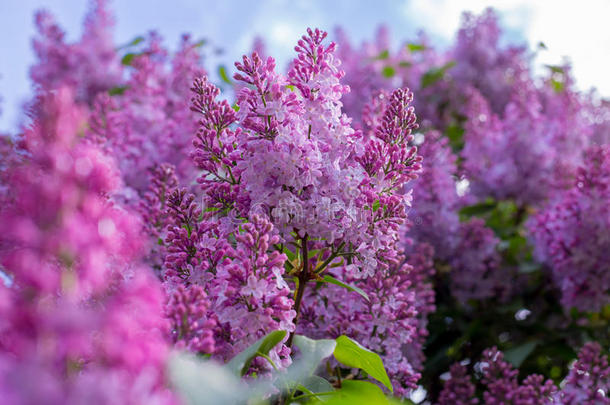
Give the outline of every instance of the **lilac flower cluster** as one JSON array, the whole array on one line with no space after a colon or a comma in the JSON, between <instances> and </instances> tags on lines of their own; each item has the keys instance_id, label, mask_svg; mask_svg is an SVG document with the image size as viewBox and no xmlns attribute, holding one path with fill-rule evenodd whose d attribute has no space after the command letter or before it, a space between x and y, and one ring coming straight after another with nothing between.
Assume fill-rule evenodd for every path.
<instances>
[{"instance_id":1,"label":"lilac flower cluster","mask_svg":"<svg viewBox=\"0 0 610 405\"><path fill-rule=\"evenodd\" d=\"M63 85L71 88L79 105L85 107L91 116L87 136L99 143L106 153L116 158L125 187L120 191L129 202L136 204L147 188L147 171L162 163L175 165L177 177L184 182L194 179L194 170L188 159L184 159L190 147L192 133L196 127L192 114L188 108L190 84L193 78L205 73L201 63L200 43L195 42L187 34L183 37L177 52L173 56L161 46L161 38L153 32L147 38L139 37L124 47L124 51L117 50L112 40L113 19L108 11L106 0L97 0L85 21L82 38L74 43L67 43L61 30L48 12L40 12L35 19L40 34L34 41L34 48L39 59L30 72L33 81L44 89L51 90ZM121 52L126 52L122 59Z\"/></svg>"},{"instance_id":2,"label":"lilac flower cluster","mask_svg":"<svg viewBox=\"0 0 610 405\"><path fill-rule=\"evenodd\" d=\"M296 46L298 54L286 78L274 72L274 59L261 60L256 53L236 65L239 71L235 78L247 84L238 94L237 103L238 112L234 112L225 101L214 101L219 92L205 78L195 83L194 109L202 112L201 128L197 136L193 158L204 174L198 178L206 194L206 204L240 218L258 212L269 216L286 242L305 237L323 240L330 246L351 246L356 250L350 270L363 276L373 275L379 259L375 250L390 252L397 241L396 225L405 218L404 203L392 192L419 170L419 161L414 148L405 146L412 141L408 133L414 126L414 116L408 104L413 96L400 90L392 94L392 110L388 112L381 126L363 149L363 134L352 129L347 116L341 113L340 97L348 90L338 82L343 74L338 68L340 62L333 56L335 45L322 46L326 33L311 30ZM235 130L229 127L239 123Z\"/></svg>"},{"instance_id":3,"label":"lilac flower cluster","mask_svg":"<svg viewBox=\"0 0 610 405\"><path fill-rule=\"evenodd\" d=\"M283 278L285 255L275 251L270 252L270 246L278 243L280 237L274 233L273 226L264 218L253 216L251 222L241 225L242 232L237 225L223 227L209 215L202 215L202 211L194 201L194 196L181 189L175 189L168 197L168 213L173 222L168 227L165 242L167 248L164 267L165 288L173 293L166 310L173 321L172 336L179 341L185 340L184 344L192 350L212 353L220 359L227 360L267 333L276 330L293 331L295 314L289 288ZM290 364L289 351L286 346L280 346L272 355L275 363L284 366ZM192 330L199 331L197 335L192 335ZM228 239L234 239L236 243L230 243Z\"/></svg>"},{"instance_id":4,"label":"lilac flower cluster","mask_svg":"<svg viewBox=\"0 0 610 405\"><path fill-rule=\"evenodd\" d=\"M282 278L285 266L299 278L294 311L291 303L284 309L300 313L300 330L308 336L329 337L347 333L380 352L401 393L415 385L417 375L410 361L402 351L403 343L415 340L420 320L414 306L416 294L423 294L421 311L431 311L430 288L411 266L403 264L404 258L397 249L399 227L405 222L409 196L404 194L402 185L414 178L421 166L410 132L416 127L410 92L402 89L380 95L378 107L367 114L377 124L368 126L366 133L351 128L349 119L341 110L341 97L349 90L339 82L343 74L334 55L335 44L322 45L326 32L309 30L296 47L297 55L286 77L276 73L273 58L263 60L255 53L236 64L238 71L234 79L243 82L233 109L226 100L216 101L220 91L205 78L194 82L193 110L201 113L200 127L194 142L193 160L203 172L198 181L203 188L206 207L221 216L220 232L225 232L232 224L263 215L269 218L279 233L269 240L266 250L273 247L295 258L285 263L285 255L273 272L277 285L287 286ZM370 296L371 302L365 302L356 294L335 286L305 290L305 285L327 269L336 277L359 285ZM255 273L241 279L258 303L269 282ZM207 248L203 242L190 256L181 248L181 256L190 260ZM413 349L413 362L421 368L421 353ZM247 319L232 312L228 319ZM181 230L185 246L192 243ZM237 274L224 281L233 284ZM431 271L427 268L418 271L426 275ZM320 297L324 297L327 304L321 305ZM180 246L173 240L169 246Z\"/></svg>"},{"instance_id":5,"label":"lilac flower cluster","mask_svg":"<svg viewBox=\"0 0 610 405\"><path fill-rule=\"evenodd\" d=\"M528 226L537 256L550 266L555 283L562 294L562 304L568 309L574 307L583 311L597 311L609 303L610 279L609 257L610 247L607 231L610 218L608 203L610 199L610 148L605 147L594 147L587 152L585 165L579 169L577 177L572 188L559 193L531 219Z\"/></svg>"},{"instance_id":6,"label":"lilac flower cluster","mask_svg":"<svg viewBox=\"0 0 610 405\"><path fill-rule=\"evenodd\" d=\"M52 15L46 11L37 12L35 19L38 35L33 42L33 48L39 60L31 69L30 74L33 82L45 89L55 89L63 86L67 86L73 89L75 100L79 103L91 105L98 94L119 85L122 79L123 69L120 58L115 49L111 31L114 25L113 17L108 13L105 0L96 0L86 18L82 36L78 42L71 44L65 42L65 34L55 21Z\"/></svg>"},{"instance_id":7,"label":"lilac flower cluster","mask_svg":"<svg viewBox=\"0 0 610 405\"><path fill-rule=\"evenodd\" d=\"M161 403L174 403L173 395L165 388L164 366L168 349L164 336L165 322L162 317L162 296L159 287L147 270L138 264L138 219L114 203L110 197L119 183L113 161L78 136L82 131L84 113L74 104L71 89L63 87L39 97L34 110L34 125L23 134L24 160L8 169L8 192L0 213L0 266L11 282L0 285L0 396L8 403L108 403L117 399L134 404L152 400Z\"/></svg>"},{"instance_id":8,"label":"lilac flower cluster","mask_svg":"<svg viewBox=\"0 0 610 405\"><path fill-rule=\"evenodd\" d=\"M190 182L194 177L194 170L187 158L190 147L192 134L196 128L193 115L188 108L188 94L192 78L204 73L203 68L199 66L201 56L197 45L188 36L184 36L177 52L170 58L167 51L161 47L160 38L153 33L141 53L127 55L133 55L130 61L128 79L121 82L116 94L101 93L95 98L92 113L92 124L88 136L96 140L119 162L126 186L134 190L140 195L146 191L148 179L146 173L160 164L172 164L175 168L177 177L183 182Z\"/></svg>"},{"instance_id":9,"label":"lilac flower cluster","mask_svg":"<svg viewBox=\"0 0 610 405\"><path fill-rule=\"evenodd\" d=\"M186 350L224 363L271 331L287 331L286 338L264 357L253 359L248 375L253 379L290 366L294 333L316 338L336 338L344 333L380 355L398 396L409 396L424 372L428 319L434 312L437 286L440 314L446 311L446 296L455 307L446 312L476 311L478 300L509 299L519 265L542 278L550 274L566 313L557 315L564 326L570 308L596 313L590 318L605 323L610 294L608 216L610 165L608 101L577 91L568 65L550 66L548 76L536 81L530 67L531 55L525 47L501 46L498 19L492 11L465 16L454 46L437 52L423 34L392 52L388 30L380 29L374 41L355 48L340 30L338 44L326 42L327 32L309 29L295 46L296 56L283 75L257 39L253 53L236 64L234 102L223 96L201 66L201 44L184 35L177 52L169 53L155 32L117 48L112 41L113 20L103 0L95 0L79 41L69 44L49 13L37 13L34 49L39 60L30 73L39 97L29 104L32 123L17 137L0 137L0 398L10 403L179 403L165 375L170 348ZM588 343L559 387L537 374L522 380L496 348L486 350L470 378L467 362L454 364L438 403L609 403L610 368L599 344ZM509 226L498 219L503 202L517 208ZM430 348L440 339L432 320ZM478 205L485 219L469 217Z\"/></svg>"},{"instance_id":10,"label":"lilac flower cluster","mask_svg":"<svg viewBox=\"0 0 610 405\"><path fill-rule=\"evenodd\" d=\"M479 376L480 382L484 388L482 396L483 403L487 404L506 403L518 405L541 404L574 404L578 403L603 404L609 403L608 394L610 387L610 368L607 357L602 352L598 343L587 343L580 350L577 361L573 365L568 375L558 388L551 380L545 380L543 376L534 374L528 376L519 383L518 378L518 371L505 361L503 353L494 348L486 350L481 361L475 364L475 376ZM475 387L465 365L457 363L451 367L450 377L446 382L438 400L439 405L452 404L474 404L479 403L479 399L475 396Z\"/></svg>"}]
</instances>

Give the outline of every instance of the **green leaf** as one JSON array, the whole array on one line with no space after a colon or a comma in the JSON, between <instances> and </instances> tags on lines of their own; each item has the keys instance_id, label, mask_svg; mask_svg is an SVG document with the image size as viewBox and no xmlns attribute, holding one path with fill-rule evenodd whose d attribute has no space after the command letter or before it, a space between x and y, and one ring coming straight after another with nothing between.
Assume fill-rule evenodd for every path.
<instances>
[{"instance_id":1,"label":"green leaf","mask_svg":"<svg viewBox=\"0 0 610 405\"><path fill-rule=\"evenodd\" d=\"M237 104L234 104L232 107L233 110L237 112L239 112L240 108Z\"/></svg>"},{"instance_id":2,"label":"green leaf","mask_svg":"<svg viewBox=\"0 0 610 405\"><path fill-rule=\"evenodd\" d=\"M335 391L335 393L325 397L323 403L333 405L351 405L356 404L379 405L397 404L398 402L386 397L382 391L378 386L367 381L349 380L342 381L341 389Z\"/></svg>"},{"instance_id":3,"label":"green leaf","mask_svg":"<svg viewBox=\"0 0 610 405\"><path fill-rule=\"evenodd\" d=\"M327 274L323 277L323 282L325 282L337 285L347 289L350 291L355 292L362 296L366 301L370 301L369 297L368 296L365 291L356 286L348 284L337 279Z\"/></svg>"},{"instance_id":4,"label":"green leaf","mask_svg":"<svg viewBox=\"0 0 610 405\"><path fill-rule=\"evenodd\" d=\"M221 79L226 83L232 85L232 82L228 75L226 67L224 65L220 65L218 68L218 72Z\"/></svg>"},{"instance_id":5,"label":"green leaf","mask_svg":"<svg viewBox=\"0 0 610 405\"><path fill-rule=\"evenodd\" d=\"M312 393L330 392L334 390L333 386L325 379L315 375L310 376L299 385L306 390Z\"/></svg>"},{"instance_id":6,"label":"green leaf","mask_svg":"<svg viewBox=\"0 0 610 405\"><path fill-rule=\"evenodd\" d=\"M387 78L391 78L391 77L395 76L396 72L395 73L395 68L391 66L384 66L382 70L382 75Z\"/></svg>"},{"instance_id":7,"label":"green leaf","mask_svg":"<svg viewBox=\"0 0 610 405\"><path fill-rule=\"evenodd\" d=\"M285 87L290 90L294 92L296 89L297 88L293 85L286 85Z\"/></svg>"},{"instance_id":8,"label":"green leaf","mask_svg":"<svg viewBox=\"0 0 610 405\"><path fill-rule=\"evenodd\" d=\"M559 73L563 74L564 72L564 68L560 66L556 65L545 65L546 68L550 69L552 73Z\"/></svg>"},{"instance_id":9,"label":"green leaf","mask_svg":"<svg viewBox=\"0 0 610 405\"><path fill-rule=\"evenodd\" d=\"M408 46L407 47L410 52L416 52L423 51L426 49L427 49L425 45L422 44L410 43L406 45Z\"/></svg>"},{"instance_id":10,"label":"green leaf","mask_svg":"<svg viewBox=\"0 0 610 405\"><path fill-rule=\"evenodd\" d=\"M384 60L389 58L389 50L385 50L381 52L380 53L375 59L380 60Z\"/></svg>"},{"instance_id":11,"label":"green leaf","mask_svg":"<svg viewBox=\"0 0 610 405\"><path fill-rule=\"evenodd\" d=\"M248 370L253 359L260 355L260 354L267 355L271 349L283 340L286 335L286 331L282 330L278 330L272 332L260 339L230 360L226 365L226 366L230 371L239 376L243 376Z\"/></svg>"},{"instance_id":12,"label":"green leaf","mask_svg":"<svg viewBox=\"0 0 610 405\"><path fill-rule=\"evenodd\" d=\"M551 82L550 82L553 89L556 93L561 93L564 89L565 85L563 81L554 79L551 79Z\"/></svg>"},{"instance_id":13,"label":"green leaf","mask_svg":"<svg viewBox=\"0 0 610 405\"><path fill-rule=\"evenodd\" d=\"M375 212L379 209L380 205L380 200L375 200L373 204L372 203L372 208L373 212Z\"/></svg>"},{"instance_id":14,"label":"green leaf","mask_svg":"<svg viewBox=\"0 0 610 405\"><path fill-rule=\"evenodd\" d=\"M539 47L537 48L544 49L548 49L545 43L541 41L540 41L537 46Z\"/></svg>"},{"instance_id":15,"label":"green leaf","mask_svg":"<svg viewBox=\"0 0 610 405\"><path fill-rule=\"evenodd\" d=\"M134 46L139 44L143 42L146 39L142 36L136 36L131 42L126 45L129 46Z\"/></svg>"},{"instance_id":16,"label":"green leaf","mask_svg":"<svg viewBox=\"0 0 610 405\"><path fill-rule=\"evenodd\" d=\"M463 139L464 129L461 125L453 124L447 127L446 131L446 135L450 141L451 147L452 145L453 150L462 150L464 142Z\"/></svg>"},{"instance_id":17,"label":"green leaf","mask_svg":"<svg viewBox=\"0 0 610 405\"><path fill-rule=\"evenodd\" d=\"M121 62L122 64L128 66L126 65L131 65L133 59L138 55L134 53L127 53L126 56L125 54L121 60Z\"/></svg>"},{"instance_id":18,"label":"green leaf","mask_svg":"<svg viewBox=\"0 0 610 405\"><path fill-rule=\"evenodd\" d=\"M451 61L440 67L431 69L424 74L421 79L421 88L425 88L441 80L445 75L448 70L454 66L455 66L455 62Z\"/></svg>"},{"instance_id":19,"label":"green leaf","mask_svg":"<svg viewBox=\"0 0 610 405\"><path fill-rule=\"evenodd\" d=\"M299 367L303 368L303 372L309 375L313 374L315 372L322 360L332 355L337 345L336 341L331 339L324 339L316 340L300 335L295 335L293 339L294 344L298 347L301 352L301 357L297 363Z\"/></svg>"},{"instance_id":20,"label":"green leaf","mask_svg":"<svg viewBox=\"0 0 610 405\"><path fill-rule=\"evenodd\" d=\"M334 355L337 361L346 366L361 369L383 384L393 393L393 388L382 361L379 355L365 348L355 341L344 335L336 339L337 345L334 351Z\"/></svg>"},{"instance_id":21,"label":"green leaf","mask_svg":"<svg viewBox=\"0 0 610 405\"><path fill-rule=\"evenodd\" d=\"M491 200L488 200L483 202L468 206L463 207L459 212L460 216L468 218L475 216L479 216L490 212L495 209L496 205L495 201Z\"/></svg>"},{"instance_id":22,"label":"green leaf","mask_svg":"<svg viewBox=\"0 0 610 405\"><path fill-rule=\"evenodd\" d=\"M108 94L112 96L119 95L123 95L127 88L127 86L116 86L118 87L114 87L108 90Z\"/></svg>"},{"instance_id":23,"label":"green leaf","mask_svg":"<svg viewBox=\"0 0 610 405\"><path fill-rule=\"evenodd\" d=\"M171 356L168 363L168 374L173 388L179 395L182 403L189 405L235 404L240 403L252 395L246 388L243 383L226 368L212 361L204 361L190 354L184 353L179 353Z\"/></svg>"},{"instance_id":24,"label":"green leaf","mask_svg":"<svg viewBox=\"0 0 610 405\"><path fill-rule=\"evenodd\" d=\"M538 341L530 341L505 351L504 354L505 359L517 368L520 367L524 360L531 354L538 344Z\"/></svg>"},{"instance_id":25,"label":"green leaf","mask_svg":"<svg viewBox=\"0 0 610 405\"><path fill-rule=\"evenodd\" d=\"M146 39L142 36L136 36L136 37L126 44L118 47L117 50L119 50L135 46L143 42Z\"/></svg>"}]
</instances>

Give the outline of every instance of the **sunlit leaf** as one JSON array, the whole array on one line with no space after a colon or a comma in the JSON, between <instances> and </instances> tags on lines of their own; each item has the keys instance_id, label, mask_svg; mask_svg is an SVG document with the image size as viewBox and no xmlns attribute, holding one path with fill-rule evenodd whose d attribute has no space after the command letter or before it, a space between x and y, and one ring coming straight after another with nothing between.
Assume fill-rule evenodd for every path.
<instances>
[{"instance_id":1,"label":"sunlit leaf","mask_svg":"<svg viewBox=\"0 0 610 405\"><path fill-rule=\"evenodd\" d=\"M227 72L227 70L225 66L224 65L220 65L218 68L218 72L221 79L226 83L231 85L233 84Z\"/></svg>"},{"instance_id":2,"label":"sunlit leaf","mask_svg":"<svg viewBox=\"0 0 610 405\"><path fill-rule=\"evenodd\" d=\"M395 73L395 68L391 66L385 66L382 70L382 75L387 78L391 78L391 77L395 76L396 72Z\"/></svg>"},{"instance_id":3,"label":"sunlit leaf","mask_svg":"<svg viewBox=\"0 0 610 405\"><path fill-rule=\"evenodd\" d=\"M137 55L136 53L127 53L126 56L125 54L121 60L121 62L122 64L128 66L126 65L131 65L131 64L133 60Z\"/></svg>"},{"instance_id":4,"label":"sunlit leaf","mask_svg":"<svg viewBox=\"0 0 610 405\"><path fill-rule=\"evenodd\" d=\"M379 381L384 385L393 393L393 388L382 361L379 355L362 346L355 341L344 335L336 339L337 345L334 351L334 355L337 361L348 367L359 368L366 372L370 376Z\"/></svg>"},{"instance_id":5,"label":"sunlit leaf","mask_svg":"<svg viewBox=\"0 0 610 405\"><path fill-rule=\"evenodd\" d=\"M408 44L407 45L407 49L411 52L417 52L422 51L426 49L426 46L422 44L410 43Z\"/></svg>"}]
</instances>

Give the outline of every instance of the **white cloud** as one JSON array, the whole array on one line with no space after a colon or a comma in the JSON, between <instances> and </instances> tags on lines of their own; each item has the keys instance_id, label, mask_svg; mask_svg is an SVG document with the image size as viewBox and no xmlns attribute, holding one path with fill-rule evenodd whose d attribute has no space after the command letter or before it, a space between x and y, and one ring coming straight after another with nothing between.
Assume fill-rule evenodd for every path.
<instances>
[{"instance_id":1,"label":"white cloud","mask_svg":"<svg viewBox=\"0 0 610 405\"><path fill-rule=\"evenodd\" d=\"M537 71L545 64L559 64L566 56L572 61L574 74L578 86L584 90L595 87L605 96L610 96L610 77L607 73L610 66L610 30L608 26L608 17L610 13L610 2L606 0L590 0L578 2L566 1L525 0L501 1L466 0L461 1L447 0L406 0L403 10L407 18L415 18L429 32L447 41L451 40L459 26L461 12L465 10L479 13L489 6L499 11L501 20L505 27L522 33L529 43L530 47L534 47L540 41L544 42L548 49L539 53L536 63Z\"/></svg>"}]
</instances>

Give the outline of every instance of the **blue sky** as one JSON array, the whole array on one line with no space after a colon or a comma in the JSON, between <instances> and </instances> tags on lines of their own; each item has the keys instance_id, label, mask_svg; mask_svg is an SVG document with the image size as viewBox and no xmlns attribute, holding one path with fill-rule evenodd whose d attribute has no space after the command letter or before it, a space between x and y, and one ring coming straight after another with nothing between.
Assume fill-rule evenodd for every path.
<instances>
[{"instance_id":1,"label":"blue sky","mask_svg":"<svg viewBox=\"0 0 610 405\"><path fill-rule=\"evenodd\" d=\"M205 64L209 70L219 63L228 64L250 49L254 35L261 35L266 41L269 50L282 65L290 56L295 42L308 26L331 30L340 25L357 41L371 37L379 24L384 23L389 26L395 39L412 38L419 29L425 29L439 46L449 44L459 24L461 11L468 9L478 13L489 5L498 8L502 24L507 31L507 40L534 45L543 40L549 49L539 55L538 64L560 62L565 55L570 55L578 84L585 89L596 85L604 96L610 96L610 80L607 73L610 62L610 29L606 20L610 12L610 0L588 0L574 5L573 1L545 0L482 1L478 0L332 0L235 0L112 0L111 4L117 20L115 39L117 43L126 43L135 36L154 29L161 33L169 47L176 45L182 33L189 32L194 36L206 38L216 47L223 48L225 53ZM20 119L20 106L30 93L28 68L34 60L30 41L34 33L33 12L41 7L52 11L70 39L76 39L80 35L83 18L89 6L88 0L0 0L0 94L1 100L0 131L14 131Z\"/></svg>"}]
</instances>

